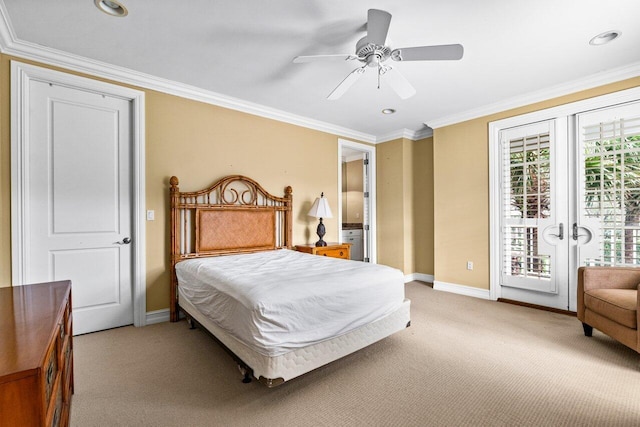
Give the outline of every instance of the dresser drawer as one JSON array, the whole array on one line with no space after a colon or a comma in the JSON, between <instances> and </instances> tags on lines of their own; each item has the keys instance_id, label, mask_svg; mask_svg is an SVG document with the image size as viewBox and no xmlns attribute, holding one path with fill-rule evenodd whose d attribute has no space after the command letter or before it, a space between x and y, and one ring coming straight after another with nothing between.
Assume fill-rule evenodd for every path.
<instances>
[{"instance_id":1,"label":"dresser drawer","mask_svg":"<svg viewBox=\"0 0 640 427\"><path fill-rule=\"evenodd\" d=\"M55 333L56 338L52 341L47 353L43 367L43 387L45 408L47 408L51 399L55 382L59 369L59 348L60 342L57 338L60 333L58 326Z\"/></svg>"},{"instance_id":2,"label":"dresser drawer","mask_svg":"<svg viewBox=\"0 0 640 427\"><path fill-rule=\"evenodd\" d=\"M54 390L56 394L53 400L47 416L45 425L49 427L57 427L61 425L62 418L64 405L63 404L63 396L61 384L62 382L61 375L58 375Z\"/></svg>"},{"instance_id":3,"label":"dresser drawer","mask_svg":"<svg viewBox=\"0 0 640 427\"><path fill-rule=\"evenodd\" d=\"M71 344L70 339L67 339L61 353L61 360L60 364L63 368L63 401L66 403L70 402L72 390L71 382L73 365L72 360Z\"/></svg>"}]
</instances>

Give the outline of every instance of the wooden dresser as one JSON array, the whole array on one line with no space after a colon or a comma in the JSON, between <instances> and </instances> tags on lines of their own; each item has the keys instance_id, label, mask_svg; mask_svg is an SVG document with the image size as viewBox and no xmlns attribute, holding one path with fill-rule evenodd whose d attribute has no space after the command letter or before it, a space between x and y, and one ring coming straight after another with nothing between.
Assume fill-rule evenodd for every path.
<instances>
[{"instance_id":1,"label":"wooden dresser","mask_svg":"<svg viewBox=\"0 0 640 427\"><path fill-rule=\"evenodd\" d=\"M18 426L22 427L37 426L68 426L71 401L73 391L73 379L71 281L54 282L5 288L0 288L0 426Z\"/></svg>"},{"instance_id":2,"label":"wooden dresser","mask_svg":"<svg viewBox=\"0 0 640 427\"><path fill-rule=\"evenodd\" d=\"M327 246L317 247L313 244L307 245L296 245L296 250L302 252L313 254L315 255L328 256L337 258L350 259L350 250L351 244L347 243L340 244L336 243L327 243Z\"/></svg>"}]
</instances>

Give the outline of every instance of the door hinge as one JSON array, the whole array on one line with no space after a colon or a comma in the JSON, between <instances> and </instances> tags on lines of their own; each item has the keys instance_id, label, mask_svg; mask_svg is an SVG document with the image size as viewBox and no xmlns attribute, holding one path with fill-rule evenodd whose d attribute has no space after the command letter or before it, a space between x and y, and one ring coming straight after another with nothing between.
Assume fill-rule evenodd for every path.
<instances>
[{"instance_id":1,"label":"door hinge","mask_svg":"<svg viewBox=\"0 0 640 427\"><path fill-rule=\"evenodd\" d=\"M367 198L369 197L369 192L367 191L368 192L364 192L364 197Z\"/></svg>"},{"instance_id":2,"label":"door hinge","mask_svg":"<svg viewBox=\"0 0 640 427\"><path fill-rule=\"evenodd\" d=\"M370 262L370 258L366 257L364 258L364 262Z\"/></svg>"},{"instance_id":3,"label":"door hinge","mask_svg":"<svg viewBox=\"0 0 640 427\"><path fill-rule=\"evenodd\" d=\"M368 159L364 159L364 165L369 165L369 160Z\"/></svg>"},{"instance_id":4,"label":"door hinge","mask_svg":"<svg viewBox=\"0 0 640 427\"><path fill-rule=\"evenodd\" d=\"M364 225L363 228L365 231L369 231L369 225Z\"/></svg>"}]
</instances>

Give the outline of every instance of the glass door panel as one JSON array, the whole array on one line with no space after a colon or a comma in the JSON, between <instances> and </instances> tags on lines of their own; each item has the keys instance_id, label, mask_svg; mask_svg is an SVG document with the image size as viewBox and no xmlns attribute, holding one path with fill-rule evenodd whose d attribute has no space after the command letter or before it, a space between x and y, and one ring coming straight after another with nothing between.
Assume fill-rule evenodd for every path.
<instances>
[{"instance_id":1,"label":"glass door panel","mask_svg":"<svg viewBox=\"0 0 640 427\"><path fill-rule=\"evenodd\" d=\"M574 227L574 238L578 239L578 265L640 266L640 103L633 103L577 115L577 124L579 144L579 199L577 221Z\"/></svg>"}]
</instances>

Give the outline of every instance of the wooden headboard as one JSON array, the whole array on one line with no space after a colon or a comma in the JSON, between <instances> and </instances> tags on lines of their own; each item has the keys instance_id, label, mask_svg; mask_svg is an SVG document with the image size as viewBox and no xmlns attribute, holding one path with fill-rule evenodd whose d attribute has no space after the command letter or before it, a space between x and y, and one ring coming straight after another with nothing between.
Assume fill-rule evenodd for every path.
<instances>
[{"instance_id":1,"label":"wooden headboard","mask_svg":"<svg viewBox=\"0 0 640 427\"><path fill-rule=\"evenodd\" d=\"M179 179L173 175L170 180L171 266L170 321L178 321L177 278L175 272L175 264L184 259L271 250L285 248L292 248L292 187L286 187L284 197L273 196L262 188L256 181L242 175L232 175L221 179L209 187L198 191L188 192L179 191Z\"/></svg>"}]
</instances>

